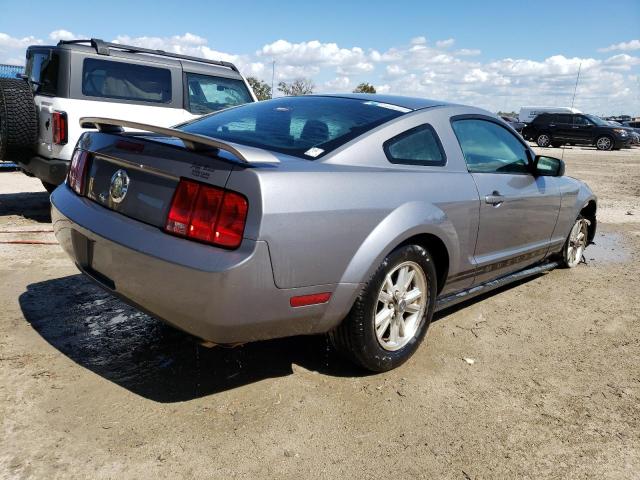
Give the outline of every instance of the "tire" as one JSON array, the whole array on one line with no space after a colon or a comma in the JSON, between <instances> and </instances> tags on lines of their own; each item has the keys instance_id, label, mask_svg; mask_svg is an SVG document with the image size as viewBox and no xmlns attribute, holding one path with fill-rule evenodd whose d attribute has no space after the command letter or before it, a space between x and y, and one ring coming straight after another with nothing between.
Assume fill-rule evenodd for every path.
<instances>
[{"instance_id":1,"label":"tire","mask_svg":"<svg viewBox=\"0 0 640 480\"><path fill-rule=\"evenodd\" d=\"M565 243L562 252L562 266L566 268L574 268L581 262L584 251L588 244L588 233L589 221L581 215L579 215L574 223Z\"/></svg>"},{"instance_id":2,"label":"tire","mask_svg":"<svg viewBox=\"0 0 640 480\"><path fill-rule=\"evenodd\" d=\"M551 137L547 134L539 134L536 138L536 142L539 147L548 147L551 143Z\"/></svg>"},{"instance_id":3,"label":"tire","mask_svg":"<svg viewBox=\"0 0 640 480\"><path fill-rule=\"evenodd\" d=\"M51 194L57 187L57 185L46 182L43 180L41 180L42 184L49 194Z\"/></svg>"},{"instance_id":4,"label":"tire","mask_svg":"<svg viewBox=\"0 0 640 480\"><path fill-rule=\"evenodd\" d=\"M406 245L395 250L387 256L363 288L348 315L336 329L329 333L329 337L335 348L344 356L356 364L370 371L383 372L396 368L409 359L423 340L433 316L437 291L437 278L434 263L428 251L417 245ZM414 273L407 289L394 289L404 282L399 277L405 272L411 275L412 269ZM420 290L422 295L415 300L409 299L410 293ZM404 330L398 326L395 330L395 342L393 333L394 325L400 325L399 318L403 319ZM379 324L383 327L376 331L376 318L382 319ZM395 290L396 295L392 296L385 292ZM380 299L383 295L387 297L387 302ZM405 296L398 290L406 290ZM388 325L383 319L388 316Z\"/></svg>"},{"instance_id":5,"label":"tire","mask_svg":"<svg viewBox=\"0 0 640 480\"><path fill-rule=\"evenodd\" d=\"M11 161L24 161L32 156L37 138L38 122L32 89L29 83L20 79L14 79L0 78L0 160Z\"/></svg>"},{"instance_id":6,"label":"tire","mask_svg":"<svg viewBox=\"0 0 640 480\"><path fill-rule=\"evenodd\" d=\"M610 136L608 136L604 135L597 138L596 139L595 144L597 149L602 151L606 151L614 149L613 148L614 143Z\"/></svg>"}]
</instances>

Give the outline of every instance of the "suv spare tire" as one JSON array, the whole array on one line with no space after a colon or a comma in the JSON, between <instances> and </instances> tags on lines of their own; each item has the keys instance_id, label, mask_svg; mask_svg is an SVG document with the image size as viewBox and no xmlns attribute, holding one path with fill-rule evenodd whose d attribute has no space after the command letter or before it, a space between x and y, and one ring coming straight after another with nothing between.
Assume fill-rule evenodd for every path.
<instances>
[{"instance_id":1,"label":"suv spare tire","mask_svg":"<svg viewBox=\"0 0 640 480\"><path fill-rule=\"evenodd\" d=\"M28 159L33 153L37 137L38 126L36 109L32 90L30 85L27 81L20 79L14 79L0 78L0 161L19 161Z\"/></svg>"}]
</instances>

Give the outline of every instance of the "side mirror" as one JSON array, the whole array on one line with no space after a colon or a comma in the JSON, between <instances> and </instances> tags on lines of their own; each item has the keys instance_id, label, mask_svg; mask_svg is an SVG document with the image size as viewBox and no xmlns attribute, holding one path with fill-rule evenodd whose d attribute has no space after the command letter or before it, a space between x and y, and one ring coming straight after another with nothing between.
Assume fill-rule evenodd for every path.
<instances>
[{"instance_id":1,"label":"side mirror","mask_svg":"<svg viewBox=\"0 0 640 480\"><path fill-rule=\"evenodd\" d=\"M565 164L563 160L552 157L537 155L534 160L534 174L537 176L548 176L559 177L564 175L565 171Z\"/></svg>"}]
</instances>

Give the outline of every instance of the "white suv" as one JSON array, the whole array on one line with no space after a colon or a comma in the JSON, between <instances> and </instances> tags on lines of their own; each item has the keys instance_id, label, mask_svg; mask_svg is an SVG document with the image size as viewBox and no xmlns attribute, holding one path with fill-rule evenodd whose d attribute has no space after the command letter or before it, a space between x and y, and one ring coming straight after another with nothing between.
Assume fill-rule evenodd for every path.
<instances>
[{"instance_id":1,"label":"white suv","mask_svg":"<svg viewBox=\"0 0 640 480\"><path fill-rule=\"evenodd\" d=\"M49 191L64 181L76 142L85 129L80 127L79 118L92 116L114 118L169 127L211 112L257 100L247 81L232 63L192 57L91 39L85 40L61 41L55 46L32 46L27 49L26 70L22 79L0 79L0 160L17 161L25 173L38 177Z\"/></svg>"}]
</instances>

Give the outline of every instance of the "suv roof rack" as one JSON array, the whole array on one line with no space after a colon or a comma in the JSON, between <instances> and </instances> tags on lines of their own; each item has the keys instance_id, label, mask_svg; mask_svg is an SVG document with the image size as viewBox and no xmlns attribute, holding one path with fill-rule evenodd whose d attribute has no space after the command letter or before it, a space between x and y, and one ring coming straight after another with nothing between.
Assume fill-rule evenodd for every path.
<instances>
[{"instance_id":1,"label":"suv roof rack","mask_svg":"<svg viewBox=\"0 0 640 480\"><path fill-rule=\"evenodd\" d=\"M226 67L234 71L239 73L238 69L232 62L211 60L198 57L184 55L167 52L163 50L156 50L110 42L106 42L100 39L92 38L90 39L66 40L59 41L58 45L79 44L88 43L94 48L99 55L110 55L111 48L134 53L141 53L197 62Z\"/></svg>"}]
</instances>

